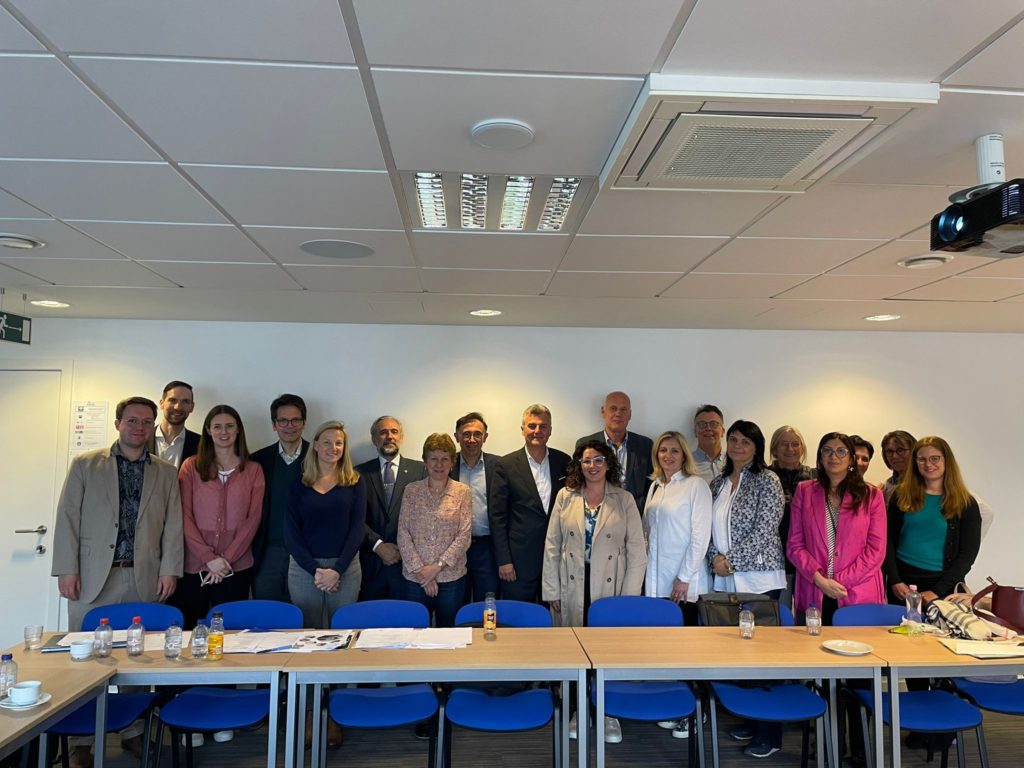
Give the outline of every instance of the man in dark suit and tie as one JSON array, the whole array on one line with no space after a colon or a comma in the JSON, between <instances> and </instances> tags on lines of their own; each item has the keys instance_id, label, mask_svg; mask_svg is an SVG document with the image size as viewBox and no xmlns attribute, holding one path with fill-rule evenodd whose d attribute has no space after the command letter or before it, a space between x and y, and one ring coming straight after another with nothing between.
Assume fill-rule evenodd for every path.
<instances>
[{"instance_id":1,"label":"man in dark suit and tie","mask_svg":"<svg viewBox=\"0 0 1024 768\"><path fill-rule=\"evenodd\" d=\"M579 449L583 444L592 441L605 443L615 452L622 469L622 487L633 495L639 511L643 513L647 492L651 482L649 477L652 472L652 440L645 436L627 430L631 415L631 400L624 392L616 391L608 394L601 409L601 414L605 423L604 431L578 439L575 448Z\"/></svg>"},{"instance_id":2,"label":"man in dark suit and tie","mask_svg":"<svg viewBox=\"0 0 1024 768\"><path fill-rule=\"evenodd\" d=\"M426 476L425 464L400 456L401 444L404 436L401 423L393 416L381 416L374 421L370 431L373 444L377 450L378 456L356 467L367 485L367 505L366 536L360 553L362 572L361 600L405 598L405 583L401 568L401 556L396 542L399 516L404 488L410 482L422 479Z\"/></svg>"},{"instance_id":3,"label":"man in dark suit and tie","mask_svg":"<svg viewBox=\"0 0 1024 768\"><path fill-rule=\"evenodd\" d=\"M488 592L497 594L499 584L488 513L488 497L498 456L482 451L488 435L486 421L481 413L471 412L458 419L455 426L455 438L461 448L450 474L452 478L471 487L473 504L472 539L467 555L466 603L483 600Z\"/></svg>"},{"instance_id":4,"label":"man in dark suit and tie","mask_svg":"<svg viewBox=\"0 0 1024 768\"><path fill-rule=\"evenodd\" d=\"M523 412L522 426L525 448L503 456L497 461L489 495L488 508L492 539L502 587L502 598L536 602L538 598L549 515L558 492L563 487L570 458L567 454L547 446L552 431L550 410L543 405L533 404Z\"/></svg>"}]
</instances>

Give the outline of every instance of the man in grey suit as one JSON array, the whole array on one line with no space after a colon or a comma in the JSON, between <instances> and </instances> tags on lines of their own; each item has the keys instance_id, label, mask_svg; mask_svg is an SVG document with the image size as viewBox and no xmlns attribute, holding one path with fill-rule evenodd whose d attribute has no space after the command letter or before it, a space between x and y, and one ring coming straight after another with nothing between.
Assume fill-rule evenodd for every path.
<instances>
[{"instance_id":1,"label":"man in grey suit","mask_svg":"<svg viewBox=\"0 0 1024 768\"><path fill-rule=\"evenodd\" d=\"M158 406L144 397L132 397L120 402L114 411L118 440L109 448L84 453L73 460L59 501L53 545L52 575L57 576L60 594L68 600L68 628L73 631L81 630L83 617L92 607L134 601L163 602L173 593L183 568L184 541L177 471L174 466L145 450L153 436ZM74 742L69 761L74 768L91 764L90 739ZM134 727L122 733L122 746L141 756L141 728Z\"/></svg>"},{"instance_id":2,"label":"man in grey suit","mask_svg":"<svg viewBox=\"0 0 1024 768\"><path fill-rule=\"evenodd\" d=\"M633 495L639 511L643 513L647 492L651 482L649 477L652 472L652 440L645 436L627 430L631 415L631 400L624 392L616 391L608 394L600 411L605 423L604 431L578 439L575 448L579 449L583 444L593 441L605 443L614 451L622 469L621 486Z\"/></svg>"},{"instance_id":3,"label":"man in grey suit","mask_svg":"<svg viewBox=\"0 0 1024 768\"><path fill-rule=\"evenodd\" d=\"M559 490L563 487L570 458L566 453L546 447L552 431L550 409L540 404L533 404L523 412L522 427L526 447L503 456L497 461L489 495L488 509L493 543L503 598L537 602L538 598L549 515Z\"/></svg>"},{"instance_id":4,"label":"man in grey suit","mask_svg":"<svg viewBox=\"0 0 1024 768\"><path fill-rule=\"evenodd\" d=\"M487 425L483 415L477 412L470 412L456 421L454 436L461 449L457 456L450 474L452 478L471 487L473 507L472 538L467 555L466 603L483 600L488 592L497 594L499 582L492 541L488 511L488 497L498 456L482 451L488 436Z\"/></svg>"},{"instance_id":5,"label":"man in grey suit","mask_svg":"<svg viewBox=\"0 0 1024 768\"><path fill-rule=\"evenodd\" d=\"M360 553L362 571L361 600L382 599L405 599L405 585L401 567L401 556L397 544L398 521L404 489L409 482L422 479L427 475L423 462L401 457L400 450L404 435L401 423L393 416L381 416L376 419L370 429L371 440L378 453L376 457L356 467L367 486L367 504L366 537Z\"/></svg>"}]
</instances>

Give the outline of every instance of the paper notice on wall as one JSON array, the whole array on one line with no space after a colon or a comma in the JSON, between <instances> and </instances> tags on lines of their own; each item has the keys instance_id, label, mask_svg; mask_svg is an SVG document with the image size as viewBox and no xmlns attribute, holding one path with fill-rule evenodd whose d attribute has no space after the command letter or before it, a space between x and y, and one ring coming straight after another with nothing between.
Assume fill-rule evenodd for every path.
<instances>
[{"instance_id":1,"label":"paper notice on wall","mask_svg":"<svg viewBox=\"0 0 1024 768\"><path fill-rule=\"evenodd\" d=\"M108 422L108 401L73 401L70 423L69 454L69 462L81 453L110 445L107 434Z\"/></svg>"}]
</instances>

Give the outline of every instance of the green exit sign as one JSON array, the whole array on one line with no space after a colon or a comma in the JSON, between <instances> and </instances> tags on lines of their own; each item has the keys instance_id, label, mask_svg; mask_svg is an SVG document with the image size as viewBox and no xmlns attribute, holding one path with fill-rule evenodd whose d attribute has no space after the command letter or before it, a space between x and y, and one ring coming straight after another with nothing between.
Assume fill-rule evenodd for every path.
<instances>
[{"instance_id":1,"label":"green exit sign","mask_svg":"<svg viewBox=\"0 0 1024 768\"><path fill-rule=\"evenodd\" d=\"M31 334L31 319L27 317L22 316L0 310L0 341L6 341L26 344L30 344Z\"/></svg>"}]
</instances>

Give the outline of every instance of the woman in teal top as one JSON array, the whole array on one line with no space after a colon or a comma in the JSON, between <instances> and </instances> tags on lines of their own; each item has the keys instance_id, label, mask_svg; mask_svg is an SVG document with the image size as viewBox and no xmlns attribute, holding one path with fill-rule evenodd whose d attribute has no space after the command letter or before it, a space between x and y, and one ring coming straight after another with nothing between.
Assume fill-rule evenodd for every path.
<instances>
[{"instance_id":1,"label":"woman in teal top","mask_svg":"<svg viewBox=\"0 0 1024 768\"><path fill-rule=\"evenodd\" d=\"M911 458L888 504L888 541L884 568L888 584L888 595L890 603L903 604L911 585L915 585L926 603L951 593L958 582L963 580L972 567L980 546L981 519L977 502L968 491L950 447L942 438L931 436L915 441L911 453Z\"/></svg>"}]
</instances>

